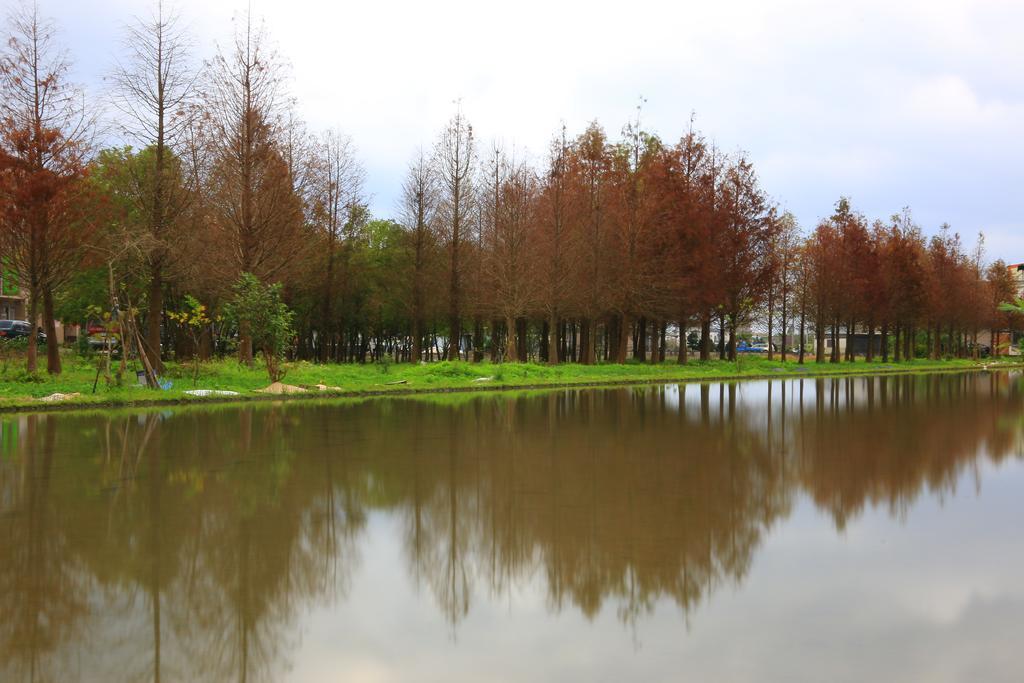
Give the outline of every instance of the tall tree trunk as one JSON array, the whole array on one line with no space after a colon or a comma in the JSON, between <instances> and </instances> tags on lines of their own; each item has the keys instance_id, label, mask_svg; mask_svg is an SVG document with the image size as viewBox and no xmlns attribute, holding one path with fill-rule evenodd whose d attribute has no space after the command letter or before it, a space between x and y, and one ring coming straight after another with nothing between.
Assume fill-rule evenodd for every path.
<instances>
[{"instance_id":1,"label":"tall tree trunk","mask_svg":"<svg viewBox=\"0 0 1024 683\"><path fill-rule=\"evenodd\" d=\"M846 345L845 360L848 362L854 362L854 352L853 343L855 324L852 320L847 322L846 331Z\"/></svg>"},{"instance_id":2,"label":"tall tree trunk","mask_svg":"<svg viewBox=\"0 0 1024 683\"><path fill-rule=\"evenodd\" d=\"M38 285L33 285L30 290L28 305L28 314L31 330L31 332L27 340L27 373L35 373L37 370L37 360L38 352L36 331L39 317L38 310L38 303L41 297Z\"/></svg>"},{"instance_id":3,"label":"tall tree trunk","mask_svg":"<svg viewBox=\"0 0 1024 683\"><path fill-rule=\"evenodd\" d=\"M321 320L318 338L319 345L318 352L318 360L323 363L327 361L329 351L328 347L333 337L334 325L332 324L335 268L335 237L332 231L329 236L327 251L327 259L323 298L321 305ZM418 294L414 292L414 301Z\"/></svg>"},{"instance_id":4,"label":"tall tree trunk","mask_svg":"<svg viewBox=\"0 0 1024 683\"><path fill-rule=\"evenodd\" d=\"M61 374L60 344L57 338L56 327L54 316L54 304L52 288L44 284L43 291L44 317L44 328L47 335L47 372L52 375L57 375ZM36 331L33 323L31 335L35 335Z\"/></svg>"},{"instance_id":5,"label":"tall tree trunk","mask_svg":"<svg viewBox=\"0 0 1024 683\"><path fill-rule=\"evenodd\" d=\"M200 337L200 342L199 349L197 350L200 360L207 361L213 357L214 346L213 333L211 328L208 324L203 330Z\"/></svg>"},{"instance_id":6,"label":"tall tree trunk","mask_svg":"<svg viewBox=\"0 0 1024 683\"><path fill-rule=\"evenodd\" d=\"M686 316L682 316L679 325L679 347L677 361L678 364L683 365L687 364L688 360L688 350L686 334Z\"/></svg>"},{"instance_id":7,"label":"tall tree trunk","mask_svg":"<svg viewBox=\"0 0 1024 683\"><path fill-rule=\"evenodd\" d=\"M822 321L820 314L815 322L815 339L816 343L815 356L816 363L824 363L824 341L825 327Z\"/></svg>"},{"instance_id":8,"label":"tall tree trunk","mask_svg":"<svg viewBox=\"0 0 1024 683\"><path fill-rule=\"evenodd\" d=\"M163 310L163 285L162 266L156 262L151 265L148 292L148 309L146 319L146 333L145 342L149 358L154 370L158 373L163 371L161 347L161 326Z\"/></svg>"},{"instance_id":9,"label":"tall tree trunk","mask_svg":"<svg viewBox=\"0 0 1024 683\"><path fill-rule=\"evenodd\" d=\"M711 313L705 312L702 316L701 320L700 355L699 357L701 361L709 361L711 352Z\"/></svg>"},{"instance_id":10,"label":"tall tree trunk","mask_svg":"<svg viewBox=\"0 0 1024 683\"><path fill-rule=\"evenodd\" d=\"M594 365L596 361L596 322L589 318L585 318L581 324L582 351L583 355L581 362L587 365Z\"/></svg>"},{"instance_id":11,"label":"tall tree trunk","mask_svg":"<svg viewBox=\"0 0 1024 683\"><path fill-rule=\"evenodd\" d=\"M634 350L633 355L634 359L644 362L646 361L647 345L647 318L642 316L636 321L636 334L634 338Z\"/></svg>"},{"instance_id":12,"label":"tall tree trunk","mask_svg":"<svg viewBox=\"0 0 1024 683\"><path fill-rule=\"evenodd\" d=\"M459 360L461 343L461 286L460 279L461 275L460 266L460 187L457 183L454 190L453 207L454 205L452 239L450 263L451 269L449 287L449 323L450 335L448 356L449 360Z\"/></svg>"},{"instance_id":13,"label":"tall tree trunk","mask_svg":"<svg viewBox=\"0 0 1024 683\"><path fill-rule=\"evenodd\" d=\"M483 322L480 316L474 316L474 322L473 345L473 361L479 363L483 361L484 357L484 337Z\"/></svg>"},{"instance_id":14,"label":"tall tree trunk","mask_svg":"<svg viewBox=\"0 0 1024 683\"><path fill-rule=\"evenodd\" d=\"M718 351L720 360L726 360L726 349L725 334L726 330L724 314L719 314L718 318L719 328L719 334Z\"/></svg>"},{"instance_id":15,"label":"tall tree trunk","mask_svg":"<svg viewBox=\"0 0 1024 683\"><path fill-rule=\"evenodd\" d=\"M605 356L606 362L614 362L618 357L618 347L620 339L620 333L621 317L613 314L605 325L606 350Z\"/></svg>"},{"instance_id":16,"label":"tall tree trunk","mask_svg":"<svg viewBox=\"0 0 1024 683\"><path fill-rule=\"evenodd\" d=\"M737 321L735 315L729 315L729 329L730 337L728 347L728 359L735 362L737 358L736 354L737 338Z\"/></svg>"},{"instance_id":17,"label":"tall tree trunk","mask_svg":"<svg viewBox=\"0 0 1024 683\"><path fill-rule=\"evenodd\" d=\"M659 335L660 326L655 318L650 322L650 329L647 336L650 341L650 354L647 360L650 364L656 364L658 361L660 340Z\"/></svg>"},{"instance_id":18,"label":"tall tree trunk","mask_svg":"<svg viewBox=\"0 0 1024 683\"><path fill-rule=\"evenodd\" d=\"M781 336L780 359L783 364L787 361L788 346L787 339L788 326L787 292L784 288L781 303L781 317L780 321L781 327ZM768 343L771 344L771 339Z\"/></svg>"},{"instance_id":19,"label":"tall tree trunk","mask_svg":"<svg viewBox=\"0 0 1024 683\"><path fill-rule=\"evenodd\" d=\"M578 363L585 365L589 364L588 360L590 355L589 347L590 339L590 320L587 318L582 318L574 329L573 345L574 353Z\"/></svg>"},{"instance_id":20,"label":"tall tree trunk","mask_svg":"<svg viewBox=\"0 0 1024 683\"><path fill-rule=\"evenodd\" d=\"M412 323L410 363L417 364L422 360L422 345L423 327L422 322L419 316L414 316Z\"/></svg>"},{"instance_id":21,"label":"tall tree trunk","mask_svg":"<svg viewBox=\"0 0 1024 683\"><path fill-rule=\"evenodd\" d=\"M528 335L528 320L524 317L518 317L515 321L516 339L517 351L516 355L519 362L529 362Z\"/></svg>"},{"instance_id":22,"label":"tall tree trunk","mask_svg":"<svg viewBox=\"0 0 1024 683\"><path fill-rule=\"evenodd\" d=\"M802 305L801 309L799 327L799 338L798 361L799 365L803 365L805 361L806 345L806 308Z\"/></svg>"},{"instance_id":23,"label":"tall tree trunk","mask_svg":"<svg viewBox=\"0 0 1024 683\"><path fill-rule=\"evenodd\" d=\"M450 313L449 318L449 324L450 334L447 355L448 360L454 361L461 360L461 319L456 310L455 306ZM455 288L453 284L453 293Z\"/></svg>"},{"instance_id":24,"label":"tall tree trunk","mask_svg":"<svg viewBox=\"0 0 1024 683\"><path fill-rule=\"evenodd\" d=\"M550 315L548 322L548 326L549 332L547 340L548 345L547 358L547 363L551 365L555 365L559 363L559 335L558 331L560 327L557 315L553 311Z\"/></svg>"},{"instance_id":25,"label":"tall tree trunk","mask_svg":"<svg viewBox=\"0 0 1024 683\"><path fill-rule=\"evenodd\" d=\"M515 324L514 319L511 315L505 317L505 351L504 358L506 362L515 362L518 360L517 351L517 346L515 336Z\"/></svg>"},{"instance_id":26,"label":"tall tree trunk","mask_svg":"<svg viewBox=\"0 0 1024 683\"><path fill-rule=\"evenodd\" d=\"M499 357L501 354L501 347L500 338L502 327L502 322L498 319L492 319L491 324L491 336L490 359L492 363L498 362Z\"/></svg>"},{"instance_id":27,"label":"tall tree trunk","mask_svg":"<svg viewBox=\"0 0 1024 683\"><path fill-rule=\"evenodd\" d=\"M628 316L622 315L619 321L619 338L616 347L616 355L615 362L619 364L625 363L628 351L629 339L631 335L632 324Z\"/></svg>"}]
</instances>

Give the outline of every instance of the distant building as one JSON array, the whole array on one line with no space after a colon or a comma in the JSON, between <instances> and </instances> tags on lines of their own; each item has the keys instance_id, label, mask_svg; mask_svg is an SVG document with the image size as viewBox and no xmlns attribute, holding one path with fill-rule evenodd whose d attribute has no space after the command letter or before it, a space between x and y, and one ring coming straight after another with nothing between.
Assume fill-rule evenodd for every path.
<instances>
[{"instance_id":1,"label":"distant building","mask_svg":"<svg viewBox=\"0 0 1024 683\"><path fill-rule=\"evenodd\" d=\"M1012 264L1007 267L1016 284L1016 294L1018 298L1024 298L1024 263L1017 264Z\"/></svg>"},{"instance_id":2,"label":"distant building","mask_svg":"<svg viewBox=\"0 0 1024 683\"><path fill-rule=\"evenodd\" d=\"M1002 330L995 331L993 335L989 335L989 345L999 353L1007 353L1011 355L1019 355L1020 351L1021 332L1016 331ZM1015 284L1015 297L1024 299L1024 263L1009 264L1007 267ZM986 344L979 335L979 343Z\"/></svg>"},{"instance_id":3,"label":"distant building","mask_svg":"<svg viewBox=\"0 0 1024 683\"><path fill-rule=\"evenodd\" d=\"M28 320L28 315L27 295L20 290L12 274L0 268L0 320ZM64 343L75 341L78 336L78 325L65 326L59 321L55 321L55 332L58 343ZM36 326L42 326L42 319L40 315L35 322Z\"/></svg>"},{"instance_id":4,"label":"distant building","mask_svg":"<svg viewBox=\"0 0 1024 683\"><path fill-rule=\"evenodd\" d=\"M874 355L881 356L882 352L882 334L876 333L873 337L866 332L854 332L850 337L852 344L852 350L855 355L866 355L869 348L873 343L874 348L873 351ZM847 352L847 336L845 329L839 333L838 341L839 355L842 356ZM826 334L824 339L826 355L830 354L832 350L833 341L830 335Z\"/></svg>"},{"instance_id":5,"label":"distant building","mask_svg":"<svg viewBox=\"0 0 1024 683\"><path fill-rule=\"evenodd\" d=\"M12 278L0 269L0 319L7 320L24 320L27 313L26 302L26 298L19 290Z\"/></svg>"}]
</instances>

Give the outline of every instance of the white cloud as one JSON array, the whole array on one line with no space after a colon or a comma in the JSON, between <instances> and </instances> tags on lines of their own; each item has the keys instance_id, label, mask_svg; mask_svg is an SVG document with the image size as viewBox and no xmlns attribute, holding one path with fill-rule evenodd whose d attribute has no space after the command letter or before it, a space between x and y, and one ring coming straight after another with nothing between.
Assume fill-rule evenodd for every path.
<instances>
[{"instance_id":1,"label":"white cloud","mask_svg":"<svg viewBox=\"0 0 1024 683\"><path fill-rule=\"evenodd\" d=\"M939 130L962 126L979 127L1000 126L1013 123L1010 118L1019 118L1020 108L1016 111L997 100L982 102L966 80L960 76L944 75L926 79L910 88L904 102L904 114L917 124L932 124Z\"/></svg>"}]
</instances>

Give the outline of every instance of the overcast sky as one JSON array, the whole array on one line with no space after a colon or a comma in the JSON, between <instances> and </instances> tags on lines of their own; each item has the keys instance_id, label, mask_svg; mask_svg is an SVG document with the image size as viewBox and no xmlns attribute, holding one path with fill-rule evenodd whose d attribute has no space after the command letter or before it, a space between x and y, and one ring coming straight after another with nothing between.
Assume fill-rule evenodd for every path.
<instances>
[{"instance_id":1,"label":"overcast sky","mask_svg":"<svg viewBox=\"0 0 1024 683\"><path fill-rule=\"evenodd\" d=\"M264 19L272 40L291 65L291 89L311 130L334 127L352 136L367 171L372 210L379 217L395 216L402 175L417 146L429 147L459 100L482 141L499 140L542 161L548 141L564 121L572 135L596 118L614 138L644 96L643 125L670 142L679 139L693 110L699 128L725 150L747 150L769 194L809 229L845 194L870 218L884 218L908 205L927 234L948 221L970 246L979 230L986 233L988 258L1024 262L1024 223L1020 200L1024 186L1024 3L1019 0L917 0L675 2L520 0L505 3L290 0L253 0L253 15ZM40 0L42 11L56 19L75 62L75 78L98 95L117 51L120 32L131 16L151 11L149 0ZM194 36L198 63L231 37L234 18L246 9L246 0L173 0Z\"/></svg>"}]
</instances>

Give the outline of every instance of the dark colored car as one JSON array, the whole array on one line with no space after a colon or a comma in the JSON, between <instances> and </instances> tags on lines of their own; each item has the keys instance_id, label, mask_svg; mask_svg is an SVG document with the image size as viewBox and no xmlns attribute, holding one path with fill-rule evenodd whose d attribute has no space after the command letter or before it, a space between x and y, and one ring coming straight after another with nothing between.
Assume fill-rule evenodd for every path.
<instances>
[{"instance_id":1,"label":"dark colored car","mask_svg":"<svg viewBox=\"0 0 1024 683\"><path fill-rule=\"evenodd\" d=\"M27 321L7 320L0 320L0 339L9 339L26 338L32 333L32 327ZM41 330L37 332L37 343L42 344L46 343L47 336Z\"/></svg>"}]
</instances>

